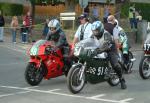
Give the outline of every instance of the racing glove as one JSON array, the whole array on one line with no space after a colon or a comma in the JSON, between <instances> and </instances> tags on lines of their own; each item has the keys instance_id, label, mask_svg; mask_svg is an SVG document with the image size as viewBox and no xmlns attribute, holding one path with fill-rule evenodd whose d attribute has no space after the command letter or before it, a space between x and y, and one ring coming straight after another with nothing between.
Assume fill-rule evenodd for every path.
<instances>
[{"instance_id":1,"label":"racing glove","mask_svg":"<svg viewBox=\"0 0 150 103\"><path fill-rule=\"evenodd\" d=\"M97 55L97 50L89 50L91 49L87 50L87 55L88 57L92 57L96 55Z\"/></svg>"},{"instance_id":2,"label":"racing glove","mask_svg":"<svg viewBox=\"0 0 150 103\"><path fill-rule=\"evenodd\" d=\"M105 42L102 47L101 50L102 51L104 52L105 50L106 52L111 50L112 43L111 45L110 42Z\"/></svg>"}]
</instances>

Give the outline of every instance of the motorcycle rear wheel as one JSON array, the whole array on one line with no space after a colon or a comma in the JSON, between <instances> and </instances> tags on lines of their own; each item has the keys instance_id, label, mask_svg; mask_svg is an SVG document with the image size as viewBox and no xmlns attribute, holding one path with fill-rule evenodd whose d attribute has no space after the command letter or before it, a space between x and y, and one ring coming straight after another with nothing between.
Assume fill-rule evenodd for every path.
<instances>
[{"instance_id":1,"label":"motorcycle rear wheel","mask_svg":"<svg viewBox=\"0 0 150 103\"><path fill-rule=\"evenodd\" d=\"M33 86L36 86L37 85L42 81L44 74L42 66L41 67L37 69L35 65L35 63L28 63L27 67L26 68L25 72L24 76L25 74L25 79L27 83Z\"/></svg>"},{"instance_id":2,"label":"motorcycle rear wheel","mask_svg":"<svg viewBox=\"0 0 150 103\"><path fill-rule=\"evenodd\" d=\"M132 70L133 64L134 63L130 60L134 58L132 52L130 51L128 51L129 61L127 62L129 62L127 66L127 67L129 74Z\"/></svg>"},{"instance_id":3,"label":"motorcycle rear wheel","mask_svg":"<svg viewBox=\"0 0 150 103\"><path fill-rule=\"evenodd\" d=\"M110 86L116 86L120 83L119 79L117 75L113 75L113 77L109 78L108 81L107 81Z\"/></svg>"},{"instance_id":4,"label":"motorcycle rear wheel","mask_svg":"<svg viewBox=\"0 0 150 103\"><path fill-rule=\"evenodd\" d=\"M144 79L149 79L150 77L150 64L149 66L150 62L150 57L146 57L144 56L141 60L139 67L139 72L140 76Z\"/></svg>"},{"instance_id":5,"label":"motorcycle rear wheel","mask_svg":"<svg viewBox=\"0 0 150 103\"><path fill-rule=\"evenodd\" d=\"M80 75L80 71L82 67L82 65L80 64L76 64L75 66L71 67L71 69L69 71L67 78L67 85L69 90L74 94L79 93L83 88L85 84L85 76L83 72L83 77L81 79L83 80L79 80Z\"/></svg>"}]
</instances>

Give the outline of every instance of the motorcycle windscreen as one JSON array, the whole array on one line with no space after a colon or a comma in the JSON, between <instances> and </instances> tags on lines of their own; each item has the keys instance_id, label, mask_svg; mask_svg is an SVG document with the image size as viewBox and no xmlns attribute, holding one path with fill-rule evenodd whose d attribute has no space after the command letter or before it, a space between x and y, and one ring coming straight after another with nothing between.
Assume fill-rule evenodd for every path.
<instances>
[{"instance_id":1,"label":"motorcycle windscreen","mask_svg":"<svg viewBox=\"0 0 150 103\"><path fill-rule=\"evenodd\" d=\"M82 59L87 60L88 58L92 58L89 56L88 55L89 51L92 51L99 47L100 43L99 45L99 41L92 38L88 38L88 39L83 40L76 44L74 50L74 55Z\"/></svg>"},{"instance_id":2,"label":"motorcycle windscreen","mask_svg":"<svg viewBox=\"0 0 150 103\"><path fill-rule=\"evenodd\" d=\"M45 44L46 40L40 40L35 43L34 44L31 48L30 51L30 55L36 56L34 55L40 55L39 52L40 50L40 54L42 51L44 54L45 49L44 48L42 49L39 47L43 44Z\"/></svg>"},{"instance_id":3,"label":"motorcycle windscreen","mask_svg":"<svg viewBox=\"0 0 150 103\"><path fill-rule=\"evenodd\" d=\"M88 49L94 49L98 47L99 47L99 45L98 41L97 41L92 38L87 38L89 39L85 39L76 44L75 47L82 47Z\"/></svg>"}]
</instances>

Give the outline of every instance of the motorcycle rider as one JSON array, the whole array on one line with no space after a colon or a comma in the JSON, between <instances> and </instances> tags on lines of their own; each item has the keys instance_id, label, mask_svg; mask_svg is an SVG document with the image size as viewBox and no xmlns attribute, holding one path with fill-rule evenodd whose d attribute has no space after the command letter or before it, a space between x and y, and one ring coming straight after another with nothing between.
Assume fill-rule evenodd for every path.
<instances>
[{"instance_id":1,"label":"motorcycle rider","mask_svg":"<svg viewBox=\"0 0 150 103\"><path fill-rule=\"evenodd\" d=\"M77 30L74 36L73 43L73 48L75 44L80 41L84 39L86 39L92 36L91 23L89 23L89 19L87 14L83 14L81 15L80 15L79 19L81 24L80 25Z\"/></svg>"},{"instance_id":2,"label":"motorcycle rider","mask_svg":"<svg viewBox=\"0 0 150 103\"><path fill-rule=\"evenodd\" d=\"M113 15L109 15L111 16L108 16L107 21L108 22L104 24L104 29L110 33L112 36L113 34L113 30L115 26L114 25L114 21L115 17Z\"/></svg>"},{"instance_id":3,"label":"motorcycle rider","mask_svg":"<svg viewBox=\"0 0 150 103\"><path fill-rule=\"evenodd\" d=\"M126 66L127 69L128 67L129 55L128 54L129 48L128 39L126 34L124 30L122 30L124 29L120 27L118 21L119 20L114 19L114 23L115 27L113 30L113 35L115 42L117 46L118 54L119 52L120 47L121 45L124 60L124 62ZM132 71L129 71L131 70L127 71L129 73Z\"/></svg>"},{"instance_id":4,"label":"motorcycle rider","mask_svg":"<svg viewBox=\"0 0 150 103\"><path fill-rule=\"evenodd\" d=\"M105 30L104 31L104 27L102 23L100 22L102 21L95 21L92 25L93 36L92 36L97 42L98 44L99 42L99 48L98 48L93 52L94 54L97 53L104 51L108 52L108 55L110 59L110 62L113 68L117 74L120 80L121 85L121 89L126 89L127 87L125 83L125 80L122 73L122 69L119 63L118 64L117 50L115 45L115 41L113 39L112 35L108 32Z\"/></svg>"},{"instance_id":5,"label":"motorcycle rider","mask_svg":"<svg viewBox=\"0 0 150 103\"><path fill-rule=\"evenodd\" d=\"M69 45L67 41L66 36L62 29L61 29L59 21L57 19L53 19L49 21L51 22L48 23L48 26L50 29L46 37L46 40L52 41L56 47L60 48L61 49L64 56L67 55L68 55L69 51L68 48L69 50Z\"/></svg>"}]
</instances>

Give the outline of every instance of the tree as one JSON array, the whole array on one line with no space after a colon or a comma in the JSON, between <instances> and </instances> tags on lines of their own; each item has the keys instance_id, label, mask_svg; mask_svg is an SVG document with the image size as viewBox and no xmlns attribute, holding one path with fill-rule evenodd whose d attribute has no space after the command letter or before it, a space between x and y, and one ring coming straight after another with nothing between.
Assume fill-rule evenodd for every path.
<instances>
[{"instance_id":1,"label":"tree","mask_svg":"<svg viewBox=\"0 0 150 103\"><path fill-rule=\"evenodd\" d=\"M75 9L76 4L80 3L79 2L79 0L65 0L66 10L67 11L74 11Z\"/></svg>"},{"instance_id":2,"label":"tree","mask_svg":"<svg viewBox=\"0 0 150 103\"><path fill-rule=\"evenodd\" d=\"M34 20L35 14L35 6L36 0L30 0L31 6L32 19Z\"/></svg>"}]
</instances>

